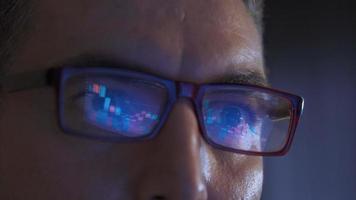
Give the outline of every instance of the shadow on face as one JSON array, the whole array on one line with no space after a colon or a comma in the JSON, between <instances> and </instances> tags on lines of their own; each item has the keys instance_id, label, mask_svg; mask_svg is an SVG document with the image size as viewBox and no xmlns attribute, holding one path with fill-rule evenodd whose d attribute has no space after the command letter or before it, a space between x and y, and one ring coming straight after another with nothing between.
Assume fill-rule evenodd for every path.
<instances>
[{"instance_id":1,"label":"shadow on face","mask_svg":"<svg viewBox=\"0 0 356 200\"><path fill-rule=\"evenodd\" d=\"M105 199L109 200L120 199L259 199L262 185L262 158L237 154L219 150L207 144L201 135L197 119L191 102L184 99L178 100L163 127L155 139L147 141L127 144L103 142L74 137L63 134L57 124L54 92L52 88L41 88L16 93L4 96L0 125L0 199ZM255 72L263 74L261 42L253 21L241 1L165 1L161 0L149 1L121 1L65 0L61 1L49 0L34 1L31 27L24 43L20 45L15 60L10 69L12 73L52 67L64 63L69 63L84 55L89 55L97 61L109 63L118 68L122 67L154 74L170 79L198 83L206 83L227 75ZM128 63L124 67L121 63Z\"/></svg>"}]
</instances>

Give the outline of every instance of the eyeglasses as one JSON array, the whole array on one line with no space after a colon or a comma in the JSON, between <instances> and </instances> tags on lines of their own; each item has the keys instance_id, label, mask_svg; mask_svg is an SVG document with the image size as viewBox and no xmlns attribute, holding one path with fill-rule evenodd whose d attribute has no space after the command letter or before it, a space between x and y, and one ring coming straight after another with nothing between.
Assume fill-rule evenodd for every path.
<instances>
[{"instance_id":1,"label":"eyeglasses","mask_svg":"<svg viewBox=\"0 0 356 200\"><path fill-rule=\"evenodd\" d=\"M206 142L215 147L222 150L250 155L269 156L284 155L290 147L300 117L303 109L303 97L260 86L244 84L194 84L169 80L147 74L114 68L92 67L64 67L59 69L54 69L48 72L33 73L30 78L27 74L26 79L31 82L25 86L18 84L25 76L19 76L11 79L4 89L9 92L42 86L49 82L44 77L50 78L58 90L58 113L59 125L65 133L96 139L120 142L137 141L151 139L155 137L165 122L176 100L180 98L188 98L193 102L201 133Z\"/></svg>"}]
</instances>

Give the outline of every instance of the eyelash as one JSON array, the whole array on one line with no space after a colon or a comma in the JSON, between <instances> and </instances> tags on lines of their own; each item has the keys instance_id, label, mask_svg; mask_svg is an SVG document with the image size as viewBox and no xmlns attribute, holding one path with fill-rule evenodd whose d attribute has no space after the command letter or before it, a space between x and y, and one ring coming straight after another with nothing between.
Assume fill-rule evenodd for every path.
<instances>
[{"instance_id":1,"label":"eyelash","mask_svg":"<svg viewBox=\"0 0 356 200\"><path fill-rule=\"evenodd\" d=\"M253 124L257 121L255 113L251 108L249 105L242 103L242 102L238 104L234 103L233 104L231 103L225 102L223 103L227 105L222 105L225 106L219 109L219 110L223 110L225 108L229 106L238 108L241 113L245 119L246 120L248 124ZM215 105L210 105L210 109L208 108L206 108L206 112L209 112L209 110L211 111L213 106ZM222 111L219 113L221 114ZM216 104L218 104L217 102Z\"/></svg>"}]
</instances>

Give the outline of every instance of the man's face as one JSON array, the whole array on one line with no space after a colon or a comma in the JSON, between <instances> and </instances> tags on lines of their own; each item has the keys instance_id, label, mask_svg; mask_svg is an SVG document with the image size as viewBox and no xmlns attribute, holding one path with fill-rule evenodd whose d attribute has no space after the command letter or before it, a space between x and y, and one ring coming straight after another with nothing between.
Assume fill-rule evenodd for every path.
<instances>
[{"instance_id":1,"label":"man's face","mask_svg":"<svg viewBox=\"0 0 356 200\"><path fill-rule=\"evenodd\" d=\"M128 199L259 199L262 187L262 157L241 155L216 149L205 142L200 133L197 117L190 101L183 99L178 100L163 127L155 138L149 141L130 143L111 143L75 137L62 133L57 124L54 89L49 87L5 95L2 101L0 128L0 199L56 199L77 200L104 199L109 200ZM91 58L87 65L104 66L107 62L112 66L142 71L170 79L198 83L208 83L224 76L244 74L253 72L263 74L262 53L259 37L255 26L242 1L162 0L147 1L135 0L126 1L116 0L95 1L91 0L39 0L33 3L33 12L31 28L16 54L16 59L10 69L11 73L49 68L61 64L83 64L82 57Z\"/></svg>"}]
</instances>

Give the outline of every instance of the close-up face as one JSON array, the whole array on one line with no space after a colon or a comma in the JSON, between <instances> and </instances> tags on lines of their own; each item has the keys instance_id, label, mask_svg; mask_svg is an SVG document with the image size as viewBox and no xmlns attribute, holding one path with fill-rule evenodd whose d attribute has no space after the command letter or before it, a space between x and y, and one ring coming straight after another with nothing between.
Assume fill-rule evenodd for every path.
<instances>
[{"instance_id":1,"label":"close-up face","mask_svg":"<svg viewBox=\"0 0 356 200\"><path fill-rule=\"evenodd\" d=\"M148 140L129 142L108 141L65 134L58 124L57 92L53 87L45 86L1 95L0 130L0 199L23 200L35 200L59 199L74 200L163 199L218 199L260 199L263 179L262 157L234 152L222 149L210 144L203 136L194 103L187 98L177 98L156 136ZM156 0L152 1L134 0L105 0L101 1L85 0L32 0L29 6L29 21L13 54L11 64L5 69L10 75L26 72L66 66L106 68L139 72L175 81L197 84L222 83L228 80L246 84L266 85L260 34L253 18L243 1L221 0L208 1L196 0Z\"/></svg>"}]
</instances>

